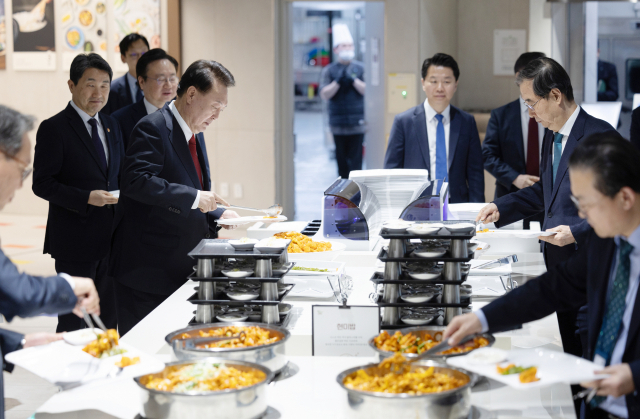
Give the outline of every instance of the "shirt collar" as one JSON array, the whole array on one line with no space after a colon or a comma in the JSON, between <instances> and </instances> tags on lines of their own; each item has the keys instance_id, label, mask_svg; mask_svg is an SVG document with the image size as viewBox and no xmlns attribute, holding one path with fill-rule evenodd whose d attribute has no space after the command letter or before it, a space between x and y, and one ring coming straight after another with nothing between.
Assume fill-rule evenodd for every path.
<instances>
[{"instance_id":1,"label":"shirt collar","mask_svg":"<svg viewBox=\"0 0 640 419\"><path fill-rule=\"evenodd\" d=\"M140 87L138 87L136 78L133 76L128 72L126 74L130 87L135 87L136 89Z\"/></svg>"},{"instance_id":2,"label":"shirt collar","mask_svg":"<svg viewBox=\"0 0 640 419\"><path fill-rule=\"evenodd\" d=\"M147 114L151 114L159 109L154 105L149 102L145 96L143 99Z\"/></svg>"},{"instance_id":3,"label":"shirt collar","mask_svg":"<svg viewBox=\"0 0 640 419\"><path fill-rule=\"evenodd\" d=\"M425 98L424 105L425 111L427 119L430 122L434 120L437 113L430 105L427 98L426 100ZM441 114L443 115L443 124L449 121L450 111L450 106L449 104Z\"/></svg>"},{"instance_id":4,"label":"shirt collar","mask_svg":"<svg viewBox=\"0 0 640 419\"><path fill-rule=\"evenodd\" d=\"M640 226L638 226L627 239L624 238L623 236L619 235L614 238L615 243L619 246L621 238L622 239L628 240L629 245L630 244L634 247L633 252L633 253L640 252Z\"/></svg>"},{"instance_id":5,"label":"shirt collar","mask_svg":"<svg viewBox=\"0 0 640 419\"><path fill-rule=\"evenodd\" d=\"M175 100L170 103L169 107L177 121L183 132L185 136L187 142L190 142L189 141L193 135L193 133L179 113L175 105Z\"/></svg>"},{"instance_id":6,"label":"shirt collar","mask_svg":"<svg viewBox=\"0 0 640 419\"><path fill-rule=\"evenodd\" d=\"M558 132L564 136L569 136L577 118L580 111L580 106L578 105L570 117L563 126Z\"/></svg>"},{"instance_id":7,"label":"shirt collar","mask_svg":"<svg viewBox=\"0 0 640 419\"><path fill-rule=\"evenodd\" d=\"M68 103L74 108L81 118L86 125L90 119L95 118L99 126L100 124L101 126L100 117L99 119L99 115L98 111L94 117L93 117L89 115L78 107L72 100Z\"/></svg>"}]
</instances>

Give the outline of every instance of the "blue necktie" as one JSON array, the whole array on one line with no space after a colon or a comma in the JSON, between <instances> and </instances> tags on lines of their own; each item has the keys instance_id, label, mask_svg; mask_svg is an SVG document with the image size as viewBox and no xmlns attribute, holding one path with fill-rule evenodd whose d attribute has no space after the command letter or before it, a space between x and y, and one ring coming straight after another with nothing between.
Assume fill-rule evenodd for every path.
<instances>
[{"instance_id":1,"label":"blue necktie","mask_svg":"<svg viewBox=\"0 0 640 419\"><path fill-rule=\"evenodd\" d=\"M606 367L610 364L612 353L616 344L622 324L622 320L626 306L626 301L625 301L629 286L630 266L630 254L634 247L626 241L621 239L620 241L617 265L613 285L606 301L605 314L596 345L596 354L600 356L606 360ZM607 398L603 396L595 396L590 403L591 407L596 407Z\"/></svg>"},{"instance_id":2,"label":"blue necktie","mask_svg":"<svg viewBox=\"0 0 640 419\"><path fill-rule=\"evenodd\" d=\"M106 174L107 171L107 165L106 156L105 152L104 147L98 133L97 122L95 118L92 118L88 121L92 128L92 134L91 134L93 142L97 152L101 167Z\"/></svg>"},{"instance_id":3,"label":"blue necktie","mask_svg":"<svg viewBox=\"0 0 640 419\"><path fill-rule=\"evenodd\" d=\"M553 168L553 182L555 185L556 176L562 154L562 143L563 135L559 133L554 133L554 145Z\"/></svg>"},{"instance_id":4,"label":"blue necktie","mask_svg":"<svg viewBox=\"0 0 640 419\"><path fill-rule=\"evenodd\" d=\"M443 115L439 114L434 115L438 121L436 132L436 168L435 166L436 179L444 180L447 179L447 160L446 145L445 132L443 122Z\"/></svg>"}]
</instances>

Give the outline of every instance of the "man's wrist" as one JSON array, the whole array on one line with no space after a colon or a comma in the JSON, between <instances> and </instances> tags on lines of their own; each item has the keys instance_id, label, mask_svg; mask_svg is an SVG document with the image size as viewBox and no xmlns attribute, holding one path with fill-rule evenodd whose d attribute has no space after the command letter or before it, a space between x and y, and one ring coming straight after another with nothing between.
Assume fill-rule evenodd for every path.
<instances>
[{"instance_id":1,"label":"man's wrist","mask_svg":"<svg viewBox=\"0 0 640 419\"><path fill-rule=\"evenodd\" d=\"M487 320L485 315L481 309L478 310L473 312L476 316L480 322L482 326L482 328L481 332L483 333L487 333L489 329L488 321Z\"/></svg>"},{"instance_id":2,"label":"man's wrist","mask_svg":"<svg viewBox=\"0 0 640 419\"><path fill-rule=\"evenodd\" d=\"M68 282L72 290L75 290L75 282L71 276L65 273L59 273L58 275L64 279Z\"/></svg>"},{"instance_id":3,"label":"man's wrist","mask_svg":"<svg viewBox=\"0 0 640 419\"><path fill-rule=\"evenodd\" d=\"M200 197L200 190L197 190L197 194L194 202L191 208L192 209L197 209L199 205Z\"/></svg>"}]
</instances>

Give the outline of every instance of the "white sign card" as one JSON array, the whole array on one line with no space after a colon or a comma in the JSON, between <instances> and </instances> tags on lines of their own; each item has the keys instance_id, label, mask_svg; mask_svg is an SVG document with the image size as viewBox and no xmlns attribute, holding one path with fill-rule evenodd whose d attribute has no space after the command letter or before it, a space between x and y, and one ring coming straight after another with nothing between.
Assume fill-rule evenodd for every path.
<instances>
[{"instance_id":1,"label":"white sign card","mask_svg":"<svg viewBox=\"0 0 640 419\"><path fill-rule=\"evenodd\" d=\"M522 53L526 52L526 30L494 30L494 41L493 58L494 62L493 71L494 75L505 75L514 76L514 65L517 59Z\"/></svg>"},{"instance_id":2,"label":"white sign card","mask_svg":"<svg viewBox=\"0 0 640 419\"><path fill-rule=\"evenodd\" d=\"M313 305L312 310L312 352L314 356L346 356L369 357L374 356L375 352L369 347L368 342L371 338L379 334L379 323L380 315L378 306L343 306Z\"/></svg>"}]
</instances>

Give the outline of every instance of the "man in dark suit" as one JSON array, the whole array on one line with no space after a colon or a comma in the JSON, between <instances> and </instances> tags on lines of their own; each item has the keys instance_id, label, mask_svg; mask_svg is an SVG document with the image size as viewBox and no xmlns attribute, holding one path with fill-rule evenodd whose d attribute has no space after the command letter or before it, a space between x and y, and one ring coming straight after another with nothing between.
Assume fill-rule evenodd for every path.
<instances>
[{"instance_id":1,"label":"man in dark suit","mask_svg":"<svg viewBox=\"0 0 640 419\"><path fill-rule=\"evenodd\" d=\"M396 116L391 131L384 164L385 169L399 168L424 169L429 170L431 180L446 179L449 183L450 203L471 202L485 202L484 193L484 179L482 155L478 131L473 116L451 105L451 100L456 91L460 73L456 61L450 55L439 53L424 61L422 68L422 85L427 97L425 102Z\"/></svg>"},{"instance_id":2,"label":"man in dark suit","mask_svg":"<svg viewBox=\"0 0 640 419\"><path fill-rule=\"evenodd\" d=\"M49 202L49 208L44 247L44 253L49 253L55 260L56 271L92 278L95 282L102 302L103 323L110 328L116 328L115 297L112 278L107 277L108 259L117 197L108 192L118 190L120 169L124 152L120 128L114 119L99 112L107 101L112 72L107 62L97 54L78 55L72 62L68 84L73 98L63 111L49 119L42 122L37 132L34 162L34 176L32 188L36 195ZM72 331L84 327L82 320L70 315L59 315L58 331Z\"/></svg>"},{"instance_id":3,"label":"man in dark suit","mask_svg":"<svg viewBox=\"0 0 640 419\"><path fill-rule=\"evenodd\" d=\"M144 96L142 91L137 84L136 66L138 61L150 48L147 39L142 35L135 33L131 33L123 38L119 44L119 48L121 55L121 61L127 64L128 68L128 72L124 75L114 80L111 84L108 102L102 111L103 114L110 115L121 108L140 101Z\"/></svg>"},{"instance_id":4,"label":"man in dark suit","mask_svg":"<svg viewBox=\"0 0 640 419\"><path fill-rule=\"evenodd\" d=\"M556 311L566 311L587 304L589 308L587 321L588 335L584 357L606 367L602 372L611 376L583 385L598 388L597 396L585 408L586 417L594 419L640 417L640 397L637 391L640 387L640 302L638 292L640 275L640 152L615 132L596 134L579 142L569 161L572 198L579 212L593 229L588 229L578 251L569 259L553 267L546 273L487 305L477 312L454 318L442 337L454 344L464 335L485 330L504 330L513 326L542 318Z\"/></svg>"},{"instance_id":5,"label":"man in dark suit","mask_svg":"<svg viewBox=\"0 0 640 419\"><path fill-rule=\"evenodd\" d=\"M543 143L540 172L541 180L528 187L497 199L483 208L477 217L477 221L494 222L500 227L542 212L544 216L543 230L557 233L553 236L539 237L544 242L542 248L547 269L550 270L558 264L567 260L579 247L584 245L589 229L587 222L581 219L571 199L570 181L567 171L569 158L581 139L593 134L614 131L610 124L589 115L575 103L570 78L561 65L551 58L539 58L528 64L519 74L517 80L522 97L529 108L530 116L547 128ZM557 312L564 351L579 356L583 354L581 339L586 341L586 307L582 307L579 321L577 309ZM580 337L576 336L576 328L580 331Z\"/></svg>"},{"instance_id":6,"label":"man in dark suit","mask_svg":"<svg viewBox=\"0 0 640 419\"><path fill-rule=\"evenodd\" d=\"M52 314L73 312L80 316L82 307L89 313L99 314L99 298L92 279L87 278L71 277L66 274L46 278L20 273L8 257L0 249L0 313L10 322L15 316L26 317L39 315L43 313ZM0 161L0 210L13 199L16 190L22 187L23 182L30 173L31 145L28 132L33 129L34 119L0 104ZM0 328L0 356L5 371L11 372L14 366L4 362L4 354L24 348L45 344L62 339L62 334L34 333L25 335ZM2 374L0 374L0 417L4 417L4 404Z\"/></svg>"},{"instance_id":7,"label":"man in dark suit","mask_svg":"<svg viewBox=\"0 0 640 419\"><path fill-rule=\"evenodd\" d=\"M202 133L218 116L227 105L227 89L235 84L234 78L225 67L214 61L201 60L193 63L183 74L177 93L177 99L159 110L141 119L134 129L127 150L123 169L121 206L122 218L116 228L112 251L111 270L117 282L118 323L122 334L126 333L184 283L192 270L193 260L187 255L203 238L216 238L217 228L216 219L238 217L234 211L218 209L216 202L227 203L211 191L211 180L206 147Z\"/></svg>"},{"instance_id":8,"label":"man in dark suit","mask_svg":"<svg viewBox=\"0 0 640 419\"><path fill-rule=\"evenodd\" d=\"M630 133L630 139L631 143L635 145L640 150L640 107L637 107L632 113L632 117Z\"/></svg>"},{"instance_id":9,"label":"man in dark suit","mask_svg":"<svg viewBox=\"0 0 640 419\"><path fill-rule=\"evenodd\" d=\"M178 66L177 60L158 47L146 53L137 61L136 71L140 88L144 93L144 98L140 101L122 108L110 115L117 120L122 130L125 148L126 150L130 135L138 121L147 115L156 111L175 98L179 79L177 74Z\"/></svg>"},{"instance_id":10,"label":"man in dark suit","mask_svg":"<svg viewBox=\"0 0 640 419\"><path fill-rule=\"evenodd\" d=\"M598 96L598 101L616 101L619 96L618 80L616 67L615 64L598 59ZM599 58L600 51L598 48L598 58Z\"/></svg>"},{"instance_id":11,"label":"man in dark suit","mask_svg":"<svg viewBox=\"0 0 640 419\"><path fill-rule=\"evenodd\" d=\"M520 98L508 104L493 110L487 126L486 135L482 145L482 150L485 169L496 178L495 199L529 186L539 181L540 152L545 128L533 118L529 117L528 109L521 97ZM537 52L528 52L522 54L517 60L514 67L515 76L530 62L538 58L545 57L545 53ZM543 222L542 213L526 219L524 229L529 229L529 221Z\"/></svg>"}]
</instances>

